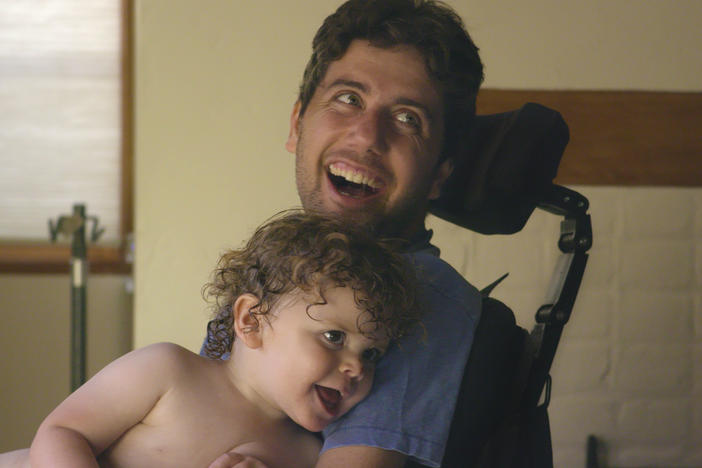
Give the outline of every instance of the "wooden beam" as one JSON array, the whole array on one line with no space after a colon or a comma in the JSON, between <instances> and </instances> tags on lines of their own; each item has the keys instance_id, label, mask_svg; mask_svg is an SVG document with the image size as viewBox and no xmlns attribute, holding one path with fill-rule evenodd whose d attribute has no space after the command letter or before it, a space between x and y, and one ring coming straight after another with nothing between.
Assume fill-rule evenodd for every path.
<instances>
[{"instance_id":1,"label":"wooden beam","mask_svg":"<svg viewBox=\"0 0 702 468\"><path fill-rule=\"evenodd\" d=\"M134 229L133 224L133 169L134 165L133 156L133 127L134 123L133 94L134 90L133 81L133 61L134 57L133 48L134 29L133 24L133 0L121 0L120 61L121 106L120 110L121 114L121 153L120 216L120 232L122 241L126 242L129 235L133 234Z\"/></svg>"},{"instance_id":2,"label":"wooden beam","mask_svg":"<svg viewBox=\"0 0 702 468\"><path fill-rule=\"evenodd\" d=\"M69 245L63 244L51 244L41 243L0 244L0 273L52 273L70 273L70 266L71 250ZM108 246L88 246L87 255L90 273L131 274L131 264L126 262L122 249Z\"/></svg>"},{"instance_id":3,"label":"wooden beam","mask_svg":"<svg viewBox=\"0 0 702 468\"><path fill-rule=\"evenodd\" d=\"M491 114L517 109L527 102L535 102L559 111L569 126L571 139L562 159L556 182L562 184L637 186L702 186L702 93L617 91L540 91L484 89L478 95L477 114Z\"/></svg>"}]
</instances>

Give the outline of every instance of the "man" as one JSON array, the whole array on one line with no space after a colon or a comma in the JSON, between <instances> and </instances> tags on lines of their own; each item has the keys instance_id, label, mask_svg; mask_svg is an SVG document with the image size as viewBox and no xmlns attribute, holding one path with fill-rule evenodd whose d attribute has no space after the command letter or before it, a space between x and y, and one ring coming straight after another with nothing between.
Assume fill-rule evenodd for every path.
<instances>
[{"instance_id":1,"label":"man","mask_svg":"<svg viewBox=\"0 0 702 468\"><path fill-rule=\"evenodd\" d=\"M358 407L324 431L325 442L317 467L401 467L408 458L429 466L440 466L461 379L480 312L479 293L438 257L438 249L430 245L431 232L426 230L424 221L431 200L439 196L442 184L449 176L474 113L475 98L484 74L477 49L463 27L460 19L449 7L430 0L349 0L325 20L313 40L313 53L305 71L299 97L293 108L286 148L296 154L296 181L299 195L305 210L352 219L381 235L407 239L409 255L418 268L424 286L421 292L427 311L423 319L426 330L426 339L407 340L391 350L379 364L373 391Z\"/></svg>"}]
</instances>

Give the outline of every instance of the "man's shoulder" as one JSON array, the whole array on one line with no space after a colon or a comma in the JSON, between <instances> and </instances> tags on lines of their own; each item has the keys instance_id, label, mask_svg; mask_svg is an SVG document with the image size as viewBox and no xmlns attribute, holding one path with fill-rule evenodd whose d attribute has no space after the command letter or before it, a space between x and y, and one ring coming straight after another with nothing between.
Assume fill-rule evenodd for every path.
<instances>
[{"instance_id":1,"label":"man's shoulder","mask_svg":"<svg viewBox=\"0 0 702 468\"><path fill-rule=\"evenodd\" d=\"M407 254L411 264L414 266L418 280L426 292L430 294L438 294L450 300L464 302L469 302L472 307L480 299L480 295L479 291L448 263L442 259L431 250L423 250Z\"/></svg>"}]
</instances>

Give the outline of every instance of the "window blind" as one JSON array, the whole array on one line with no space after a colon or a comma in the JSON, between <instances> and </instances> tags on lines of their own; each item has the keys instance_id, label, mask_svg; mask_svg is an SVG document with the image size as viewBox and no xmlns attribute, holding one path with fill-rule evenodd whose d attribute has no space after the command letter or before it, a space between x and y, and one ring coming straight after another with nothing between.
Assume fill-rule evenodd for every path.
<instances>
[{"instance_id":1,"label":"window blind","mask_svg":"<svg viewBox=\"0 0 702 468\"><path fill-rule=\"evenodd\" d=\"M89 216L97 216L104 231L102 242L118 241L119 237L120 195L120 0L0 0L0 241L49 239L48 220L71 214L73 203L84 203Z\"/></svg>"}]
</instances>

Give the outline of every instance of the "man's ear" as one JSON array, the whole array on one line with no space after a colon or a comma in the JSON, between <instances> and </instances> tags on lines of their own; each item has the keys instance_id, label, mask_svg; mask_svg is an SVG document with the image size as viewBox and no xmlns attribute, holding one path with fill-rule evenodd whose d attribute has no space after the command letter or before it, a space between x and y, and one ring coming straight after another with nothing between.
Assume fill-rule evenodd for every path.
<instances>
[{"instance_id":1,"label":"man's ear","mask_svg":"<svg viewBox=\"0 0 702 468\"><path fill-rule=\"evenodd\" d=\"M433 200L438 199L441 193L441 189L443 185L453 171L454 166L452 160L448 158L441 163L440 163L435 172L434 178L428 199Z\"/></svg>"},{"instance_id":2,"label":"man's ear","mask_svg":"<svg viewBox=\"0 0 702 468\"><path fill-rule=\"evenodd\" d=\"M301 103L298 99L295 103L292 110L290 120L290 126L289 135L285 145L285 148L291 153L295 154L299 137L300 123L300 115Z\"/></svg>"},{"instance_id":3,"label":"man's ear","mask_svg":"<svg viewBox=\"0 0 702 468\"><path fill-rule=\"evenodd\" d=\"M237 297L232 307L233 319L233 327L236 338L245 344L250 348L257 348L261 346L262 342L261 338L262 334L261 325L259 320L253 310L259 305L260 301L254 294L246 293Z\"/></svg>"}]
</instances>

